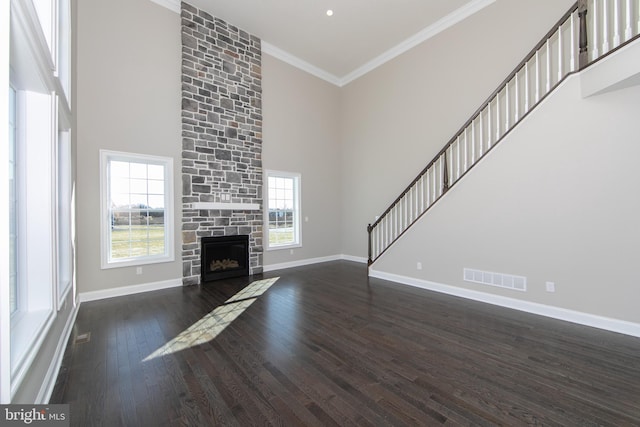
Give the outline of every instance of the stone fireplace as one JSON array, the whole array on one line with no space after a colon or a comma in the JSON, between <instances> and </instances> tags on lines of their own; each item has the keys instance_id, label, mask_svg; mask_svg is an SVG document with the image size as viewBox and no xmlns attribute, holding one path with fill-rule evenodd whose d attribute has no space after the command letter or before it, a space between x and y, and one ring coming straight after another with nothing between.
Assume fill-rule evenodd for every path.
<instances>
[{"instance_id":1,"label":"stone fireplace","mask_svg":"<svg viewBox=\"0 0 640 427\"><path fill-rule=\"evenodd\" d=\"M182 241L183 285L199 284L202 277L201 252L202 238L247 235L248 245L248 274L262 273L262 226L263 222L262 191L262 128L261 43L258 38L184 2L181 4L182 34Z\"/></svg>"}]
</instances>

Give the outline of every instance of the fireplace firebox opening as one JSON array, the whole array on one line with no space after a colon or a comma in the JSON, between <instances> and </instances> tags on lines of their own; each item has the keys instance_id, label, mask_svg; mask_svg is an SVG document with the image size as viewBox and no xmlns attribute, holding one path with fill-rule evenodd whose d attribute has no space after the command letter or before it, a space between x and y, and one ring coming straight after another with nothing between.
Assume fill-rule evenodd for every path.
<instances>
[{"instance_id":1,"label":"fireplace firebox opening","mask_svg":"<svg viewBox=\"0 0 640 427\"><path fill-rule=\"evenodd\" d=\"M232 236L203 237L201 240L201 283L232 277L249 276L249 235L235 235Z\"/></svg>"}]
</instances>

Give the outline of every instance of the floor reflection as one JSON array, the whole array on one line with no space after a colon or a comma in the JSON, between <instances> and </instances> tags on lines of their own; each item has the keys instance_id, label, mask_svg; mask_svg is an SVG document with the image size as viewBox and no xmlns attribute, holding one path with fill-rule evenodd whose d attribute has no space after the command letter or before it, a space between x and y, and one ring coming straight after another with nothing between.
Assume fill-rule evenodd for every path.
<instances>
[{"instance_id":1,"label":"floor reflection","mask_svg":"<svg viewBox=\"0 0 640 427\"><path fill-rule=\"evenodd\" d=\"M280 278L276 277L253 282L236 294L231 297L222 305L213 310L183 332L145 358L143 362L159 357L177 352L191 347L200 345L212 340L217 336L275 283Z\"/></svg>"}]
</instances>

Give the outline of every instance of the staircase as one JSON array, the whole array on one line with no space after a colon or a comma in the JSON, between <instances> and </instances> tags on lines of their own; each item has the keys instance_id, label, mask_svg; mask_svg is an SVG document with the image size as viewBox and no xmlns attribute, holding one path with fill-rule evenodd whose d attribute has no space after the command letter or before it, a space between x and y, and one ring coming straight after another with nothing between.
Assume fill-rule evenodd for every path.
<instances>
[{"instance_id":1,"label":"staircase","mask_svg":"<svg viewBox=\"0 0 640 427\"><path fill-rule=\"evenodd\" d=\"M640 0L580 0L573 5L476 111L471 117L388 208L373 223L368 225L368 265L372 264L421 218L485 156L509 134L516 126L570 75L583 70L607 55L640 37Z\"/></svg>"}]
</instances>

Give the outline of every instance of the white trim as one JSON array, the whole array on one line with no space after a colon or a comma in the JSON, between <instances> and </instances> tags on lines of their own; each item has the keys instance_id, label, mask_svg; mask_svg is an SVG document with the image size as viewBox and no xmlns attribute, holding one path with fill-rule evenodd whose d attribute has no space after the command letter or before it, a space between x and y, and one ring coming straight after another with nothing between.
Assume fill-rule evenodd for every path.
<instances>
[{"instance_id":1,"label":"white trim","mask_svg":"<svg viewBox=\"0 0 640 427\"><path fill-rule=\"evenodd\" d=\"M172 11L179 14L181 13L181 5L179 0L150 0L154 3L155 3Z\"/></svg>"},{"instance_id":2,"label":"white trim","mask_svg":"<svg viewBox=\"0 0 640 427\"><path fill-rule=\"evenodd\" d=\"M302 183L301 174L297 172L292 172L272 170L267 169L264 173L264 177L263 182L266 182L266 187L263 191L266 205L263 211L264 231L265 250L268 251L290 249L302 247ZM295 241L291 243L271 245L269 241L269 219L269 177L284 178L288 178L293 180L293 203L294 219L293 228Z\"/></svg>"},{"instance_id":3,"label":"white trim","mask_svg":"<svg viewBox=\"0 0 640 427\"><path fill-rule=\"evenodd\" d=\"M368 276L398 283L477 301L543 316L628 335L640 338L640 324L562 308L481 292L404 276L393 274L371 269Z\"/></svg>"},{"instance_id":4,"label":"white trim","mask_svg":"<svg viewBox=\"0 0 640 427\"><path fill-rule=\"evenodd\" d=\"M62 333L60 336L55 352L52 358L35 401L36 404L45 404L49 402L56 383L57 378L63 359L67 343L72 332L80 305L76 304L72 308Z\"/></svg>"},{"instance_id":5,"label":"white trim","mask_svg":"<svg viewBox=\"0 0 640 427\"><path fill-rule=\"evenodd\" d=\"M262 52L274 57L299 69L339 87L343 85L340 78L297 57L263 40L261 42Z\"/></svg>"},{"instance_id":6,"label":"white trim","mask_svg":"<svg viewBox=\"0 0 640 427\"><path fill-rule=\"evenodd\" d=\"M339 255L335 255L323 257L312 258L276 264L267 265L263 267L263 271L266 272L298 267L328 262L341 260L366 264L367 261L366 258L341 254Z\"/></svg>"},{"instance_id":7,"label":"white trim","mask_svg":"<svg viewBox=\"0 0 640 427\"><path fill-rule=\"evenodd\" d=\"M80 303L122 296L130 295L152 291L178 287L182 286L182 279L180 278L142 284L126 286L108 289L80 293L78 297Z\"/></svg>"},{"instance_id":8,"label":"white trim","mask_svg":"<svg viewBox=\"0 0 640 427\"><path fill-rule=\"evenodd\" d=\"M11 380L11 397L12 399L28 373L34 360L39 353L39 351L55 319L55 314L52 308L35 312L32 311L20 321L19 329L12 329L12 340L18 335L22 342L19 346L12 342L12 348L19 347L20 353L11 369L12 373ZM29 344L21 344L25 342L29 342Z\"/></svg>"},{"instance_id":9,"label":"white trim","mask_svg":"<svg viewBox=\"0 0 640 427\"><path fill-rule=\"evenodd\" d=\"M260 204L254 203L237 203L215 202L197 202L192 204L192 209L205 210L241 210L245 211L252 210L260 210Z\"/></svg>"},{"instance_id":10,"label":"white trim","mask_svg":"<svg viewBox=\"0 0 640 427\"><path fill-rule=\"evenodd\" d=\"M341 256L340 254L340 260L342 260L360 263L365 264L367 264L367 260L368 261L366 257L360 257L342 254Z\"/></svg>"},{"instance_id":11,"label":"white trim","mask_svg":"<svg viewBox=\"0 0 640 427\"><path fill-rule=\"evenodd\" d=\"M99 153L100 159L100 216L101 269L107 269L170 262L175 261L174 238L174 188L173 183L174 179L173 166L174 161L172 157L168 157L144 154L115 151L101 149ZM120 260L111 259L110 235L111 225L108 206L110 199L110 172L109 165L111 161L135 162L160 165L164 167L164 209L165 253L160 255L136 256Z\"/></svg>"},{"instance_id":12,"label":"white trim","mask_svg":"<svg viewBox=\"0 0 640 427\"><path fill-rule=\"evenodd\" d=\"M263 272L267 272L310 265L315 264L340 260L341 259L340 255L335 255L331 256L321 257L300 260L282 263L277 264L273 264L263 267Z\"/></svg>"},{"instance_id":13,"label":"white trim","mask_svg":"<svg viewBox=\"0 0 640 427\"><path fill-rule=\"evenodd\" d=\"M10 346L11 322L9 296L10 292L9 275L9 246L5 240L0 247L0 302L0 404L8 404L11 400L11 368L10 364L11 350ZM9 76L10 58L10 2L1 2L0 8L0 117L9 117L9 90L10 80ZM6 165L8 165L8 158L9 150L5 149L5 144L0 152L0 162L3 166L3 183L0 187L0 198L3 202L0 208L0 236L9 236L9 207L6 201L9 200L9 187L7 181ZM8 121L3 119L0 123L0 135L8 140Z\"/></svg>"},{"instance_id":14,"label":"white trim","mask_svg":"<svg viewBox=\"0 0 640 427\"><path fill-rule=\"evenodd\" d=\"M339 86L344 86L400 55L462 21L495 2L497 0L474 0L449 14L412 36L348 74L341 78Z\"/></svg>"},{"instance_id":15,"label":"white trim","mask_svg":"<svg viewBox=\"0 0 640 427\"><path fill-rule=\"evenodd\" d=\"M312 75L339 87L342 87L427 40L483 9L497 0L473 0L442 18L399 44L344 76L339 77L304 60L268 42L261 40L261 51ZM181 13L180 1L175 0L151 0L151 1L176 13Z\"/></svg>"}]
</instances>

